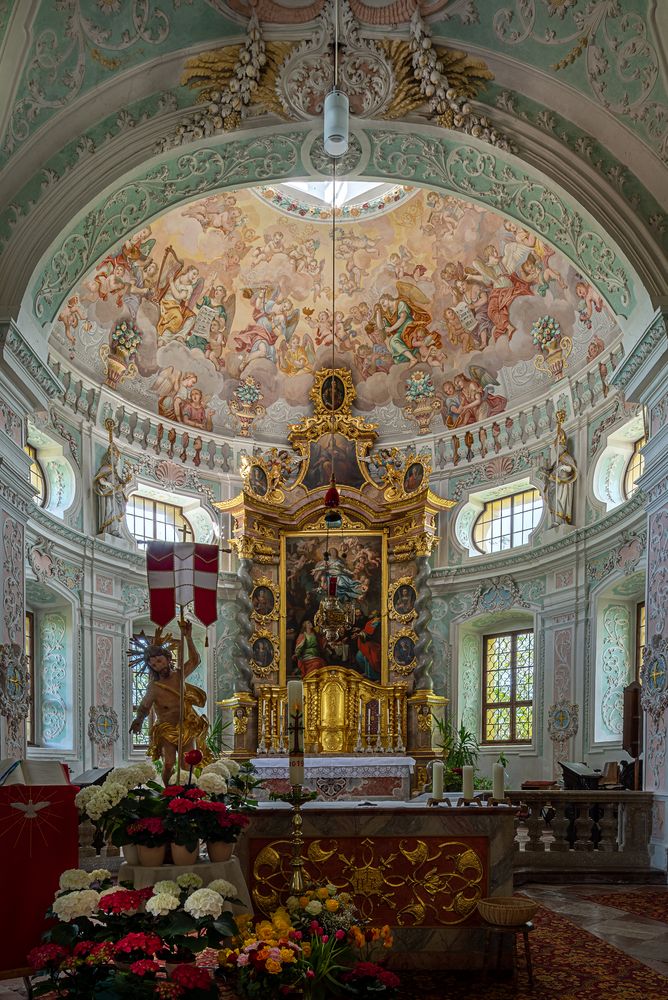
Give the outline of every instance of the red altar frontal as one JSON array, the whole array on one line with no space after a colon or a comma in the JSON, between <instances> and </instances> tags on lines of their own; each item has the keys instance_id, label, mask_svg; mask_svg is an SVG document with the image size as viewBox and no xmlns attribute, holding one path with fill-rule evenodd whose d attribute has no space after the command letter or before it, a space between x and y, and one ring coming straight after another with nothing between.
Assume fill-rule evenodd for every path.
<instances>
[{"instance_id":1,"label":"red altar frontal","mask_svg":"<svg viewBox=\"0 0 668 1000\"><path fill-rule=\"evenodd\" d=\"M309 803L302 809L306 880L318 883L331 882L341 891L351 892L362 915L375 924L388 924L393 928L395 941L391 963L397 968L469 968L482 965L484 940L476 903L489 895L512 895L512 866L514 847L514 810L507 808L428 808L425 804L380 802L372 807L347 803ZM290 808L280 803L262 804L237 848L257 915L268 914L286 899L290 876Z\"/></svg>"},{"instance_id":2,"label":"red altar frontal","mask_svg":"<svg viewBox=\"0 0 668 1000\"><path fill-rule=\"evenodd\" d=\"M0 977L12 970L23 970L27 965L26 953L38 944L46 926L44 915L53 900L62 870L78 867L78 814L73 800L79 788L71 785L15 785L0 788L0 893L2 915L0 922Z\"/></svg>"}]
</instances>

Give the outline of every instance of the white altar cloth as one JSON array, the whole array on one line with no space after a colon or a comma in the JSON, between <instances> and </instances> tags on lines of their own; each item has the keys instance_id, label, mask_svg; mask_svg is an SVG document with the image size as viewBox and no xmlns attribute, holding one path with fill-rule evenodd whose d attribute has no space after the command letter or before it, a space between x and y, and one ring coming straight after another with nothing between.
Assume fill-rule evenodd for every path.
<instances>
[{"instance_id":1,"label":"white altar cloth","mask_svg":"<svg viewBox=\"0 0 668 1000\"><path fill-rule=\"evenodd\" d=\"M342 756L304 756L304 786L319 793L320 799L361 800L387 800L398 801L410 799L411 776L415 766L415 759L408 756L377 754L358 754ZM265 781L287 785L289 775L288 756L257 755L251 762ZM268 798L270 787L259 790L259 798Z\"/></svg>"}]
</instances>

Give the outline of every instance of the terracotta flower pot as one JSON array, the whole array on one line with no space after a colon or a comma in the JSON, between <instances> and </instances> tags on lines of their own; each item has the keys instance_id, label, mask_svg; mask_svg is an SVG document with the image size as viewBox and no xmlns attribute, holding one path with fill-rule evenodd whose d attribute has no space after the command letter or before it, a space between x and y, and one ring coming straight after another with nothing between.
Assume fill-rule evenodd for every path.
<instances>
[{"instance_id":1,"label":"terracotta flower pot","mask_svg":"<svg viewBox=\"0 0 668 1000\"><path fill-rule=\"evenodd\" d=\"M211 862L224 862L230 860L235 848L235 842L215 841L207 841L206 844L208 855Z\"/></svg>"},{"instance_id":2,"label":"terracotta flower pot","mask_svg":"<svg viewBox=\"0 0 668 1000\"><path fill-rule=\"evenodd\" d=\"M128 844L124 844L121 849L125 861L128 865L135 866L139 864L138 845L130 843Z\"/></svg>"},{"instance_id":3,"label":"terracotta flower pot","mask_svg":"<svg viewBox=\"0 0 668 1000\"><path fill-rule=\"evenodd\" d=\"M164 861L166 849L166 844L155 847L150 847L142 845L137 845L139 864L146 867L154 867L162 865Z\"/></svg>"},{"instance_id":4,"label":"terracotta flower pot","mask_svg":"<svg viewBox=\"0 0 668 1000\"><path fill-rule=\"evenodd\" d=\"M197 860L199 852L199 846L198 844L192 852L185 845L181 845L171 842L171 851L173 864L179 866L189 866L195 864Z\"/></svg>"}]
</instances>

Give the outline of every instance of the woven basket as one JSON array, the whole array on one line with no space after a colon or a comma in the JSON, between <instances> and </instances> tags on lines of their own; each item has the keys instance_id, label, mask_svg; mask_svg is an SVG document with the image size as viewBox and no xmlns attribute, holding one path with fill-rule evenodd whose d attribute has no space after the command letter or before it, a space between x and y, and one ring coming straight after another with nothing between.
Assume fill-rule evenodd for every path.
<instances>
[{"instance_id":1,"label":"woven basket","mask_svg":"<svg viewBox=\"0 0 668 1000\"><path fill-rule=\"evenodd\" d=\"M485 922L500 926L521 926L533 918L540 904L528 899L514 896L510 897L497 896L480 900L477 904L478 911Z\"/></svg>"}]
</instances>

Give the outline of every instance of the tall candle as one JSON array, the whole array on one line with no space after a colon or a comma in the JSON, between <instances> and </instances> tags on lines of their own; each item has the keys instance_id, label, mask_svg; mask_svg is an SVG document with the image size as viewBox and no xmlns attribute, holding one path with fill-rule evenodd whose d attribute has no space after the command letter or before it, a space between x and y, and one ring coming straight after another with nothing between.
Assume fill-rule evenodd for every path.
<instances>
[{"instance_id":1,"label":"tall candle","mask_svg":"<svg viewBox=\"0 0 668 1000\"><path fill-rule=\"evenodd\" d=\"M474 796L474 767L470 765L464 765L462 769L462 781L463 799L472 800Z\"/></svg>"},{"instance_id":2,"label":"tall candle","mask_svg":"<svg viewBox=\"0 0 668 1000\"><path fill-rule=\"evenodd\" d=\"M494 763L493 766L492 776L493 780L493 798L496 800L503 800L505 795L504 788L504 766L500 763Z\"/></svg>"},{"instance_id":3,"label":"tall candle","mask_svg":"<svg viewBox=\"0 0 668 1000\"><path fill-rule=\"evenodd\" d=\"M289 749L289 780L291 785L300 785L304 782L303 727L304 718L303 709L303 689L301 680L290 680L287 686Z\"/></svg>"},{"instance_id":4,"label":"tall candle","mask_svg":"<svg viewBox=\"0 0 668 1000\"><path fill-rule=\"evenodd\" d=\"M439 800L443 798L444 772L444 765L442 761L434 761L432 768L432 797Z\"/></svg>"}]
</instances>

